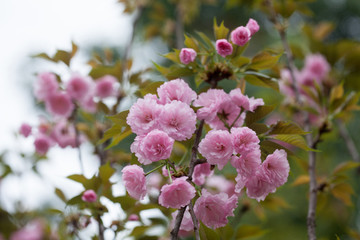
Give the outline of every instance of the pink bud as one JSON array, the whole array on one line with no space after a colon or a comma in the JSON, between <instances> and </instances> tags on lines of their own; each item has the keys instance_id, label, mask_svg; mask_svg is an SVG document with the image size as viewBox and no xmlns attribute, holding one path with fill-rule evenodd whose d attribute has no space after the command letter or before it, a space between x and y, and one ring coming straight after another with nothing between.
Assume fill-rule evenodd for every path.
<instances>
[{"instance_id":1,"label":"pink bud","mask_svg":"<svg viewBox=\"0 0 360 240\"><path fill-rule=\"evenodd\" d=\"M48 151L52 145L53 143L51 139L47 135L41 134L37 136L34 142L35 148L37 153L41 155L45 155Z\"/></svg>"},{"instance_id":2,"label":"pink bud","mask_svg":"<svg viewBox=\"0 0 360 240\"><path fill-rule=\"evenodd\" d=\"M135 214L131 214L128 218L129 221L139 221L139 216Z\"/></svg>"},{"instance_id":3,"label":"pink bud","mask_svg":"<svg viewBox=\"0 0 360 240\"><path fill-rule=\"evenodd\" d=\"M29 124L25 123L23 123L20 128L20 134L24 136L24 137L28 137L31 134L32 128Z\"/></svg>"},{"instance_id":4,"label":"pink bud","mask_svg":"<svg viewBox=\"0 0 360 240\"><path fill-rule=\"evenodd\" d=\"M231 43L230 43L225 39L220 39L216 41L216 49L217 53L223 57L227 57L225 56L232 54L233 50Z\"/></svg>"},{"instance_id":5,"label":"pink bud","mask_svg":"<svg viewBox=\"0 0 360 240\"><path fill-rule=\"evenodd\" d=\"M258 32L260 28L256 20L255 20L251 18L250 18L246 26L250 31L251 35L251 36L255 34L257 32Z\"/></svg>"},{"instance_id":6,"label":"pink bud","mask_svg":"<svg viewBox=\"0 0 360 240\"><path fill-rule=\"evenodd\" d=\"M235 44L241 46L245 45L250 39L251 35L251 33L249 29L245 27L241 26L231 32L231 41Z\"/></svg>"},{"instance_id":7,"label":"pink bud","mask_svg":"<svg viewBox=\"0 0 360 240\"><path fill-rule=\"evenodd\" d=\"M180 61L184 64L189 64L189 63L194 61L197 55L196 51L194 49L190 48L182 48L180 52L179 58L180 56Z\"/></svg>"},{"instance_id":8,"label":"pink bud","mask_svg":"<svg viewBox=\"0 0 360 240\"><path fill-rule=\"evenodd\" d=\"M83 194L81 198L82 198L83 201L88 202L95 202L97 199L97 194L93 191L95 190L89 189L91 190L86 190Z\"/></svg>"}]
</instances>

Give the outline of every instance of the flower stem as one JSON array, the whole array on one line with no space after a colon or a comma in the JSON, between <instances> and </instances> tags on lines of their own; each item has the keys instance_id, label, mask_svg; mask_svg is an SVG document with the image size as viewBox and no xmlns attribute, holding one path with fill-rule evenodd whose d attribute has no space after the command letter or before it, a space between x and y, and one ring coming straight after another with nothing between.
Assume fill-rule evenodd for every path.
<instances>
[{"instance_id":1,"label":"flower stem","mask_svg":"<svg viewBox=\"0 0 360 240\"><path fill-rule=\"evenodd\" d=\"M166 163L163 163L153 169L146 173L145 172L145 176L146 176L152 173L153 172L154 172L164 166Z\"/></svg>"}]
</instances>

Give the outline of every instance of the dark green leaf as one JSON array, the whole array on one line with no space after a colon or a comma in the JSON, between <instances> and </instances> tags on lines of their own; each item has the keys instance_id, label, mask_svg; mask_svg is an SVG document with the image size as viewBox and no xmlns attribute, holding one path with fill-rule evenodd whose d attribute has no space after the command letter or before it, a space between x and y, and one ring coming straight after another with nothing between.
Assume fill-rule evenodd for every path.
<instances>
[{"instance_id":1,"label":"dark green leaf","mask_svg":"<svg viewBox=\"0 0 360 240\"><path fill-rule=\"evenodd\" d=\"M254 112L247 112L245 122L247 126L249 126L255 122L256 122L262 119L274 110L274 108L273 106L266 105L257 107Z\"/></svg>"},{"instance_id":2,"label":"dark green leaf","mask_svg":"<svg viewBox=\"0 0 360 240\"><path fill-rule=\"evenodd\" d=\"M66 197L62 190L58 189L60 188L55 188L55 193L65 204L67 201Z\"/></svg>"}]
</instances>

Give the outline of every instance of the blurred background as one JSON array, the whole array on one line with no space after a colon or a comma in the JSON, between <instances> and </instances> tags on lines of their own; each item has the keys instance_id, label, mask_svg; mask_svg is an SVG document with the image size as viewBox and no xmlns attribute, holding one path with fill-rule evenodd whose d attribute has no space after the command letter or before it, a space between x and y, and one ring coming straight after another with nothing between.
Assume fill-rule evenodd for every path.
<instances>
[{"instance_id":1,"label":"blurred background","mask_svg":"<svg viewBox=\"0 0 360 240\"><path fill-rule=\"evenodd\" d=\"M161 56L175 48L182 48L182 33L194 34L197 29L212 37L214 17L219 22L223 21L228 28L232 29L240 25L245 25L250 17L257 20L261 28L260 32L254 37L245 55L252 56L263 48L282 49L278 33L260 6L258 1L234 0L154 1L151 5L148 1L84 0L12 0L14 1L0 1L0 98L1 119L0 130L0 150L2 161L11 167L13 173L5 178L0 178L0 207L10 213L18 211L31 211L49 206L54 207L63 204L54 193L54 187L61 187L66 195L74 196L82 190L81 186L64 177L80 172L77 150L69 148L65 149L55 148L50 151L46 159L35 166L25 158L34 150L32 141L18 136L18 129L23 122L38 124L38 117L44 114L44 110L34 99L32 88L37 73L44 71L54 71L65 78L70 74L62 64L53 64L31 56L44 52L52 56L58 49L71 49L71 41L79 45L79 52L71 63L71 70L85 75L91 70L87 60L95 53L99 53L104 49L111 49L116 57L124 56L131 42L130 55L133 59L133 71L153 67L152 62L167 64ZM304 28L325 22L331 24L332 32L321 40L321 44L330 45L339 41L360 42L360 0L335 0L301 1L288 1L299 4L293 8L283 9L288 18L288 39L292 45L298 67L302 67L302 60L307 53L318 52L330 55L328 48L314 47ZM252 210L241 216L241 223L259 225L262 230L248 239L306 239L307 185L294 186L294 181L299 175L304 174L303 161L291 159L291 173L288 184L277 191L279 196L259 207L257 203L250 201L244 204ZM338 199L325 192L319 197L318 218L318 239L360 239L360 186L359 181L360 175L351 169L347 174L354 191L351 195L351 203L345 204ZM325 141L319 145L321 152L318 171L320 178L326 179L331 171L342 161L351 161L351 157L336 130L325 136ZM283 98L272 90L249 85L246 90L248 95L264 98L266 103L279 105ZM84 175L90 177L97 171L99 165L95 156L91 154L91 147L84 144L82 148L85 169ZM360 143L359 113L355 113L347 125L351 136L356 143ZM360 73L349 76L349 88L360 91ZM114 207L108 219L121 218L121 211ZM90 227L88 232L82 233L86 240L96 229ZM154 74L151 80L164 80L161 76ZM299 152L298 157L306 160L306 153ZM137 22L134 39L132 39L134 21ZM124 194L124 189L118 185L119 192ZM178 18L182 19L179 26Z\"/></svg>"}]
</instances>

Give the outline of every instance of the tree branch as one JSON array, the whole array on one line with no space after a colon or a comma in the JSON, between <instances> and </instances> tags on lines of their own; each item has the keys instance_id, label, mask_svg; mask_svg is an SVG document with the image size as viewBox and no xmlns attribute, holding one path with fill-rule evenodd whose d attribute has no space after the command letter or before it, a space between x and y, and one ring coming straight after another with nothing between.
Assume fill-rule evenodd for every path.
<instances>
[{"instance_id":1,"label":"tree branch","mask_svg":"<svg viewBox=\"0 0 360 240\"><path fill-rule=\"evenodd\" d=\"M99 214L97 217L98 226L99 236L99 240L104 240L104 230L105 230L102 222L101 217Z\"/></svg>"},{"instance_id":2,"label":"tree branch","mask_svg":"<svg viewBox=\"0 0 360 240\"><path fill-rule=\"evenodd\" d=\"M176 48L180 49L183 48L184 38L184 27L182 19L182 14L181 10L179 6L177 6L176 9L176 21L175 26L176 44Z\"/></svg>"},{"instance_id":3,"label":"tree branch","mask_svg":"<svg viewBox=\"0 0 360 240\"><path fill-rule=\"evenodd\" d=\"M189 206L189 210L193 223L194 227L195 237L196 240L200 240L199 230L198 225L199 224L194 211L192 202L190 201L189 205L187 206Z\"/></svg>"}]
</instances>

